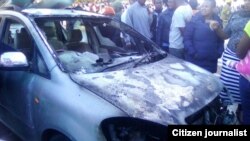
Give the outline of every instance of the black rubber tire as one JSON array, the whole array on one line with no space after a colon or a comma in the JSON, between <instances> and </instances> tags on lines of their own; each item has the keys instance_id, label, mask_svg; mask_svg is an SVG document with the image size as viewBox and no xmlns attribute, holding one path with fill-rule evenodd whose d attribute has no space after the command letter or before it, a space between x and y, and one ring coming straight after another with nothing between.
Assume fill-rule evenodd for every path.
<instances>
[{"instance_id":1,"label":"black rubber tire","mask_svg":"<svg viewBox=\"0 0 250 141\"><path fill-rule=\"evenodd\" d=\"M65 136L61 134L58 134L53 136L47 141L72 141L69 139Z\"/></svg>"}]
</instances>

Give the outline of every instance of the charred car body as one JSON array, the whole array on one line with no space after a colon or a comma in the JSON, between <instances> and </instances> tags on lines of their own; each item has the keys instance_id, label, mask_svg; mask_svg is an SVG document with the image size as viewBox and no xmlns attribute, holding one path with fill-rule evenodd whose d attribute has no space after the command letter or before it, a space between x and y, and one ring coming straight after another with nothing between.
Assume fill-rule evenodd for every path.
<instances>
[{"instance_id":1,"label":"charred car body","mask_svg":"<svg viewBox=\"0 0 250 141\"><path fill-rule=\"evenodd\" d=\"M166 140L167 124L204 124L213 122L209 114L222 87L217 78L212 74L194 65L167 54L158 48L155 44L124 24L107 17L82 11L71 10L37 9L30 8L21 11L5 10L0 11L1 50L5 50L1 56L0 85L0 118L2 122L24 140L39 141L60 141L69 140L74 141L131 140L157 140Z\"/></svg>"}]
</instances>

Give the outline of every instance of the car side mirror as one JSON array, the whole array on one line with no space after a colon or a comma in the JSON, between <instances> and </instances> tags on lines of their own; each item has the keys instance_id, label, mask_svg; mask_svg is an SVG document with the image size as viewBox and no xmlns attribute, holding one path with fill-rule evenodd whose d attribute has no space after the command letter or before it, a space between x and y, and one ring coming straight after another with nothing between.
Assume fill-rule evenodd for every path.
<instances>
[{"instance_id":1,"label":"car side mirror","mask_svg":"<svg viewBox=\"0 0 250 141\"><path fill-rule=\"evenodd\" d=\"M6 52L0 55L0 70L12 70L16 71L21 70L28 68L29 65L26 57L22 52Z\"/></svg>"}]
</instances>

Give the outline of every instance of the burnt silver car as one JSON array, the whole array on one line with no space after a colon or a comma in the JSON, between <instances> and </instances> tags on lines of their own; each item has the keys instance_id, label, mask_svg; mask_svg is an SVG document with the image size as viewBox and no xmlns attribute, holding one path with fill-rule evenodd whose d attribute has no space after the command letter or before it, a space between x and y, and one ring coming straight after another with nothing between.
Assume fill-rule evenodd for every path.
<instances>
[{"instance_id":1,"label":"burnt silver car","mask_svg":"<svg viewBox=\"0 0 250 141\"><path fill-rule=\"evenodd\" d=\"M72 10L34 9L30 8L21 11L5 10L0 11L1 52L0 81L0 120L25 141L111 141L166 141L167 125L172 124L213 124L211 113L214 107L216 99L222 88L221 84L214 75L192 64L176 58L164 52L150 40L144 37L128 26L111 18L87 12Z\"/></svg>"}]
</instances>

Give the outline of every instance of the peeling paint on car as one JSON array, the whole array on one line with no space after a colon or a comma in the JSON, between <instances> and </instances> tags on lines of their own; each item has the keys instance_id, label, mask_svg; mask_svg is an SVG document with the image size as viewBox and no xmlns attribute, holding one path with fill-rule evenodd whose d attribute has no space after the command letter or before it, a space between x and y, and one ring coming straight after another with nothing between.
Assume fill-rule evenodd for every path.
<instances>
[{"instance_id":1,"label":"peeling paint on car","mask_svg":"<svg viewBox=\"0 0 250 141\"><path fill-rule=\"evenodd\" d=\"M93 91L98 95L123 110L132 117L137 117L157 122L164 125L173 124L186 124L185 119L189 114L197 111L205 105L212 101L218 94L221 91L222 87L220 83L214 75L187 62L181 61L171 56L168 57L157 62L129 69L102 73L84 74L71 74L72 79L81 85Z\"/></svg>"},{"instance_id":2,"label":"peeling paint on car","mask_svg":"<svg viewBox=\"0 0 250 141\"><path fill-rule=\"evenodd\" d=\"M59 9L45 9L47 8L42 9L32 8L28 8L30 9L26 9L22 10L22 12L30 15L43 16L49 15L58 16L71 16L69 17L78 16L89 16L104 17L103 15L94 13L92 12L81 11L77 10L73 10Z\"/></svg>"}]
</instances>

